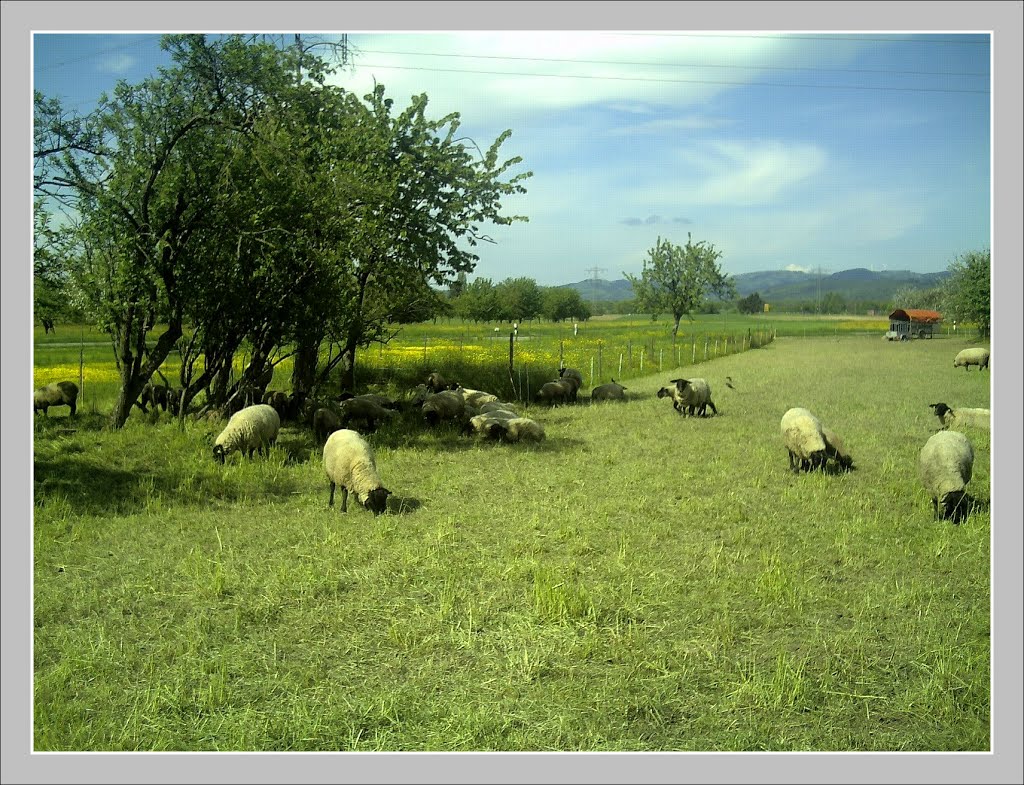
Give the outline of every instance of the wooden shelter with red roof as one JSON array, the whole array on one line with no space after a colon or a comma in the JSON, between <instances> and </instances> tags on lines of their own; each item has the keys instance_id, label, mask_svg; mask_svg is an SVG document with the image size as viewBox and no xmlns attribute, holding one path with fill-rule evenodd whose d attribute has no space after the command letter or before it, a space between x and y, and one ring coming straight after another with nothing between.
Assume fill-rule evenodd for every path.
<instances>
[{"instance_id":1,"label":"wooden shelter with red roof","mask_svg":"<svg viewBox=\"0 0 1024 785\"><path fill-rule=\"evenodd\" d=\"M889 315L890 327L887 337L891 340L906 340L911 337L926 338L931 338L934 330L942 323L942 315L938 311L917 309L896 309Z\"/></svg>"}]
</instances>

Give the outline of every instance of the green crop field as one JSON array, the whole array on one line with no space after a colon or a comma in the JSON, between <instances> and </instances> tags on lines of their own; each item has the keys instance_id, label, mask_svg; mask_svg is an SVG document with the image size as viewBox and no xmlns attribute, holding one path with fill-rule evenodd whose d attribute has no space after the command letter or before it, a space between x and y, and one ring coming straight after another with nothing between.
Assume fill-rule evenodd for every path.
<instances>
[{"instance_id":1,"label":"green crop field","mask_svg":"<svg viewBox=\"0 0 1024 785\"><path fill-rule=\"evenodd\" d=\"M35 346L35 382L78 377L80 354L87 374L84 406L72 421L61 408L34 419L33 740L35 750L570 750L981 751L990 750L990 440L988 431L968 431L975 450L970 513L960 524L933 520L930 502L917 477L917 454L938 425L928 403L983 407L990 404L990 373L951 367L964 337L889 343L875 324L863 332L820 324L804 339L800 323L768 344L675 369L663 319L654 340L663 364L630 367L626 403L576 406L527 410L548 432L541 445L482 444L447 427L430 432L410 415L369 435L383 480L393 492L389 514L375 518L357 505L331 510L318 448L305 428L286 426L268 459L212 461L210 444L221 426L133 414L121 432L104 429L117 384L109 345L57 346L52 334ZM625 332L615 321L543 327L520 326L521 352L539 351L535 375L553 374L560 351L590 379L590 344L577 352L582 335L607 328L599 382L616 374L622 336L638 354L642 319ZM410 328L401 345L427 349L407 373L384 373L401 355L368 348L363 378L398 385L424 368L449 364L468 386L489 387L471 374L478 366L455 359L460 327L463 353L494 325L439 324ZM784 410L806 405L844 438L857 468L846 475L792 475L778 430ZM708 379L720 416L682 419L655 391L679 373ZM733 316L708 318L679 339L693 357L693 335L746 336L749 323ZM507 366L508 325L503 325L499 360Z\"/></svg>"}]
</instances>

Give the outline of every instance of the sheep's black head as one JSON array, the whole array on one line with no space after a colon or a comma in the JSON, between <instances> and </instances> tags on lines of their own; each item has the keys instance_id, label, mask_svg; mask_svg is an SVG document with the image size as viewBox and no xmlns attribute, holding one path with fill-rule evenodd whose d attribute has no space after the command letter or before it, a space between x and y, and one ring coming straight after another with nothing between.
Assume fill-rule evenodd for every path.
<instances>
[{"instance_id":1,"label":"sheep's black head","mask_svg":"<svg viewBox=\"0 0 1024 785\"><path fill-rule=\"evenodd\" d=\"M952 411L943 401L939 403L931 404L928 405L933 409L934 414L941 419L943 418L946 413Z\"/></svg>"},{"instance_id":2,"label":"sheep's black head","mask_svg":"<svg viewBox=\"0 0 1024 785\"><path fill-rule=\"evenodd\" d=\"M676 385L677 389L682 393L690 383L690 381L686 379L679 379L675 380Z\"/></svg>"},{"instance_id":3,"label":"sheep's black head","mask_svg":"<svg viewBox=\"0 0 1024 785\"><path fill-rule=\"evenodd\" d=\"M959 524L969 514L970 502L969 498L965 492L961 490L949 492L943 495L941 499L940 510L941 518L949 520L954 523Z\"/></svg>"},{"instance_id":4,"label":"sheep's black head","mask_svg":"<svg viewBox=\"0 0 1024 785\"><path fill-rule=\"evenodd\" d=\"M387 498L392 492L382 486L369 492L366 499L363 503L364 507L372 512L376 516L385 511L387 506Z\"/></svg>"},{"instance_id":5,"label":"sheep's black head","mask_svg":"<svg viewBox=\"0 0 1024 785\"><path fill-rule=\"evenodd\" d=\"M432 427L436 426L439 422L440 416L438 412L433 410L429 410L424 413L424 419L428 425Z\"/></svg>"},{"instance_id":6,"label":"sheep's black head","mask_svg":"<svg viewBox=\"0 0 1024 785\"><path fill-rule=\"evenodd\" d=\"M221 445L215 445L212 451L214 459L217 463L224 464L225 462L225 448Z\"/></svg>"},{"instance_id":7,"label":"sheep's black head","mask_svg":"<svg viewBox=\"0 0 1024 785\"><path fill-rule=\"evenodd\" d=\"M663 387L658 390L657 395L658 398L662 398L667 397L672 395L672 391L668 388Z\"/></svg>"}]
</instances>

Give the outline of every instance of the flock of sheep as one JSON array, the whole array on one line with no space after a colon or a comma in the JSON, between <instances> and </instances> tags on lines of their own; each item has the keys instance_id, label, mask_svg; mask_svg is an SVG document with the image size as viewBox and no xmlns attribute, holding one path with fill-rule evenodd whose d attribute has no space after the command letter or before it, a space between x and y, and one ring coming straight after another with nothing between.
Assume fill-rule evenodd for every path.
<instances>
[{"instance_id":1,"label":"flock of sheep","mask_svg":"<svg viewBox=\"0 0 1024 785\"><path fill-rule=\"evenodd\" d=\"M346 512L349 492L375 516L386 510L389 492L379 477L372 448L361 432L369 432L402 413L415 412L428 427L445 423L457 425L464 435L508 442L539 442L546 438L542 424L519 413L515 404L501 401L498 396L451 382L435 371L404 400L395 401L378 394L353 395L345 392L332 402L267 390L262 401L237 410L214 441L213 458L222 464L233 451L248 456L267 453L278 437L283 420L291 419L311 427L317 441L323 443L323 464L330 488L329 506L333 506L336 486L342 489L341 511ZM990 428L990 409L954 408L942 402L929 404L943 429L930 437L918 455L919 478L932 500L934 517L961 518L965 512L961 505L973 470L974 448L966 435L949 427ZM792 471L849 471L855 466L841 438L808 409L797 407L784 412L779 428ZM704 417L718 414L708 381L702 378L679 378L657 391L657 398L670 398L678 415ZM576 403L584 380L578 370L562 367L558 379L543 384L533 401L551 406ZM34 391L34 410L46 415L49 407L67 405L74 416L79 387L65 380ZM150 383L143 388L139 405L145 412L147 404L177 413L181 393L168 386ZM957 353L953 366L989 368L990 350L974 347ZM613 381L592 389L590 402L626 401L626 387Z\"/></svg>"}]
</instances>

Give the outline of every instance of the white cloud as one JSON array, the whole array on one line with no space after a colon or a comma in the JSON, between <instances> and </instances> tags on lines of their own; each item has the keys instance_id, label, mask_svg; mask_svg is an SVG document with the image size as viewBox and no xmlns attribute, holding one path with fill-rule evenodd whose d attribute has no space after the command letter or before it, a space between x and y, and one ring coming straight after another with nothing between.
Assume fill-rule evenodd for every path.
<instances>
[{"instance_id":1,"label":"white cloud","mask_svg":"<svg viewBox=\"0 0 1024 785\"><path fill-rule=\"evenodd\" d=\"M790 263L786 265L783 269L786 271L807 273L810 272L810 268Z\"/></svg>"},{"instance_id":2,"label":"white cloud","mask_svg":"<svg viewBox=\"0 0 1024 785\"><path fill-rule=\"evenodd\" d=\"M116 54L104 58L97 64L96 69L101 72L122 75L128 72L138 61L136 57L125 54Z\"/></svg>"}]
</instances>

